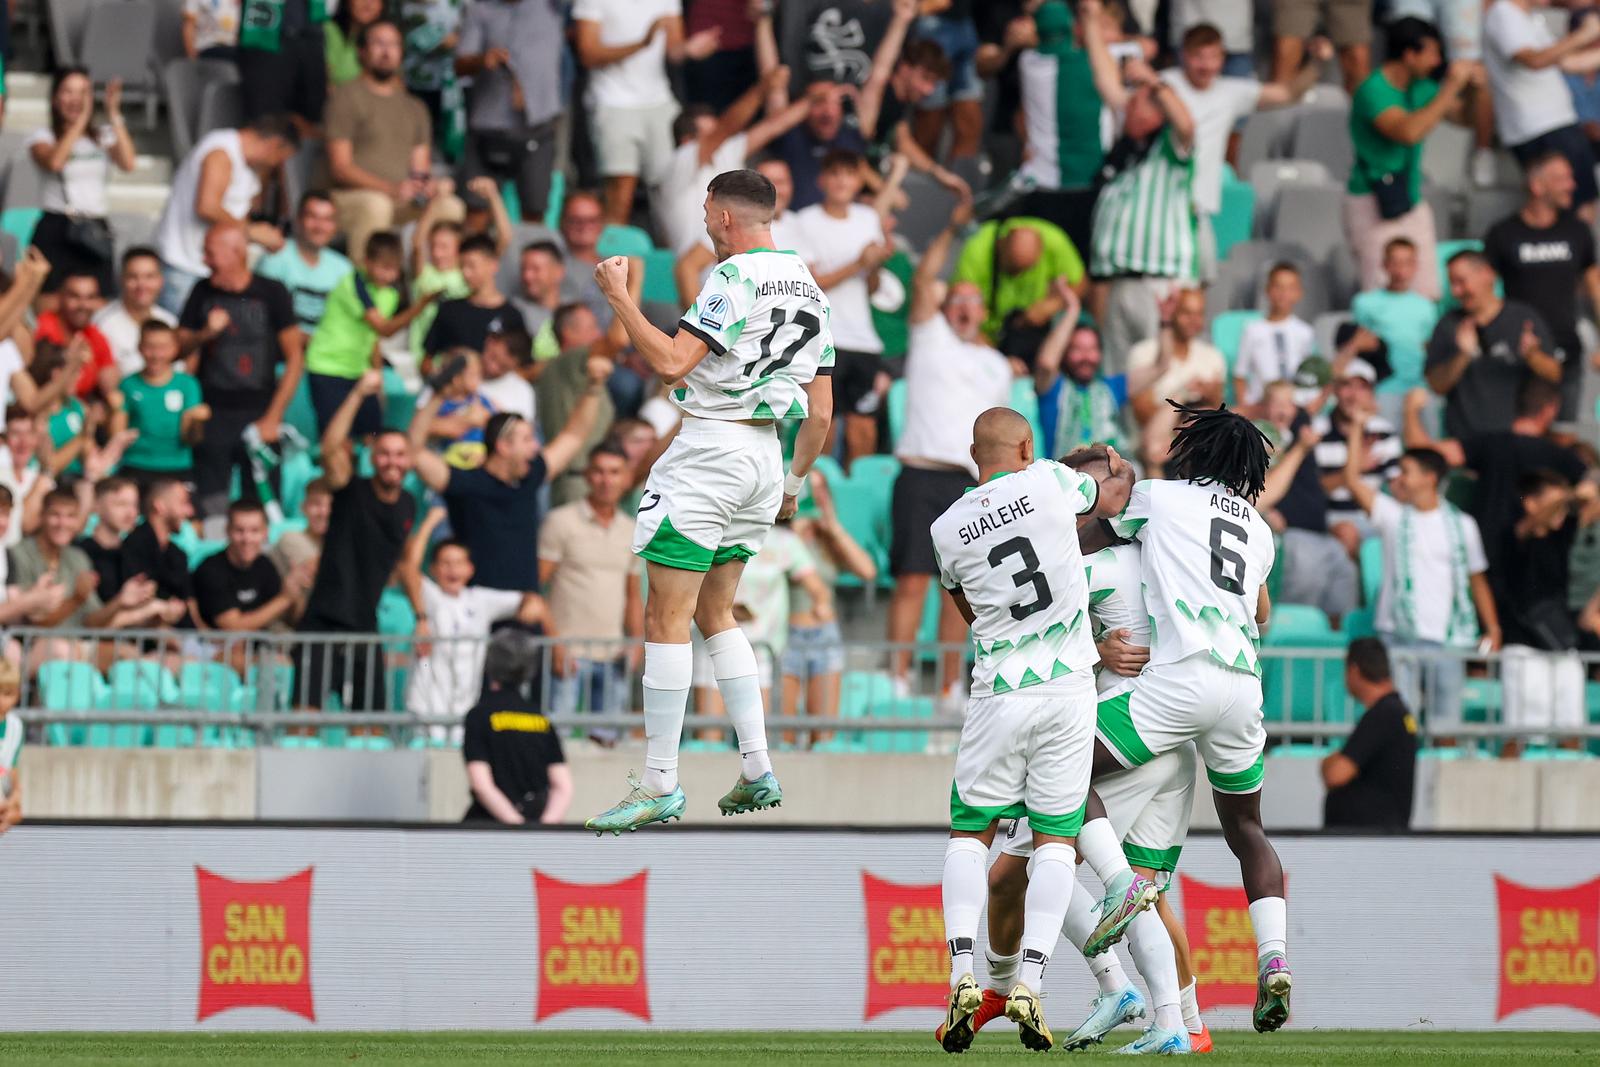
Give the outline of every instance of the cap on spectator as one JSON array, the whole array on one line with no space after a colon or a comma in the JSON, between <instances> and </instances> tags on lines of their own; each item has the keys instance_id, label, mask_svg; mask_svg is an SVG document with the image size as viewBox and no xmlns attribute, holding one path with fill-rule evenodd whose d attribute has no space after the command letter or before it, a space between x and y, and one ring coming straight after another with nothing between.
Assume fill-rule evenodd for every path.
<instances>
[{"instance_id":1,"label":"cap on spectator","mask_svg":"<svg viewBox=\"0 0 1600 1067\"><path fill-rule=\"evenodd\" d=\"M1355 358L1347 365L1343 376L1344 380L1359 379L1366 381L1370 385L1375 385L1377 381L1377 374L1373 365L1364 359Z\"/></svg>"},{"instance_id":2,"label":"cap on spectator","mask_svg":"<svg viewBox=\"0 0 1600 1067\"><path fill-rule=\"evenodd\" d=\"M1073 32L1074 18L1068 4L1056 0L1051 0L1041 6L1035 14L1036 27L1041 43L1049 43L1070 38Z\"/></svg>"},{"instance_id":3,"label":"cap on spectator","mask_svg":"<svg viewBox=\"0 0 1600 1067\"><path fill-rule=\"evenodd\" d=\"M1332 376L1332 366L1324 356L1312 355L1303 360L1296 371L1293 380L1297 389L1319 389L1330 383Z\"/></svg>"}]
</instances>

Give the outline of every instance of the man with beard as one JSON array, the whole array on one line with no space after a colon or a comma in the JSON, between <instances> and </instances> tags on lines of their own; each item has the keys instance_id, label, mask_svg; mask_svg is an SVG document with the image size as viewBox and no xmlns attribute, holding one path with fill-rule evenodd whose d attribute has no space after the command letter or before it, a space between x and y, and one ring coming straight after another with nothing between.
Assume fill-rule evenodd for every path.
<instances>
[{"instance_id":1,"label":"man with beard","mask_svg":"<svg viewBox=\"0 0 1600 1067\"><path fill-rule=\"evenodd\" d=\"M367 238L376 231L397 228L417 218L437 191L431 173L431 124L425 104L406 90L400 75L403 47L401 30L395 22L383 18L364 27L357 38L362 74L359 78L331 92L325 122L328 155L340 228L348 237L348 254L353 261L363 261ZM458 218L465 208L457 207L453 214Z\"/></svg>"}]
</instances>

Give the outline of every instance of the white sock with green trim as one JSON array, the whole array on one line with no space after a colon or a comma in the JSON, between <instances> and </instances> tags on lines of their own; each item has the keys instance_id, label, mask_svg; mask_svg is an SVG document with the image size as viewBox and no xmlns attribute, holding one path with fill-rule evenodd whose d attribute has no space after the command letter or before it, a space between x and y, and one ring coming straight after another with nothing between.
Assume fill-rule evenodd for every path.
<instances>
[{"instance_id":1,"label":"white sock with green trim","mask_svg":"<svg viewBox=\"0 0 1600 1067\"><path fill-rule=\"evenodd\" d=\"M1266 897L1249 903L1248 909L1258 946L1258 961L1273 952L1287 956L1287 916L1286 899L1279 897Z\"/></svg>"},{"instance_id":2,"label":"white sock with green trim","mask_svg":"<svg viewBox=\"0 0 1600 1067\"><path fill-rule=\"evenodd\" d=\"M729 718L737 735L741 758L741 772L744 781L754 781L772 770L766 737L758 661L748 639L741 629L734 627L705 638L705 646L713 665L713 671Z\"/></svg>"},{"instance_id":3,"label":"white sock with green trim","mask_svg":"<svg viewBox=\"0 0 1600 1067\"><path fill-rule=\"evenodd\" d=\"M1128 930L1130 950L1136 966L1147 986L1155 1012L1154 1024L1163 1029L1176 1030L1183 1027L1175 950L1164 923L1153 908L1136 915Z\"/></svg>"},{"instance_id":4,"label":"white sock with green trim","mask_svg":"<svg viewBox=\"0 0 1600 1067\"><path fill-rule=\"evenodd\" d=\"M1008 955L998 955L986 948L987 975L986 988L1003 994L1008 993L1015 983L1021 958L1021 951Z\"/></svg>"},{"instance_id":5,"label":"white sock with green trim","mask_svg":"<svg viewBox=\"0 0 1600 1067\"><path fill-rule=\"evenodd\" d=\"M1190 1034L1200 1034L1203 1029L1197 995L1198 978L1191 978L1191 982L1180 990L1180 1007L1185 1025Z\"/></svg>"},{"instance_id":6,"label":"white sock with green trim","mask_svg":"<svg viewBox=\"0 0 1600 1067\"><path fill-rule=\"evenodd\" d=\"M973 973L973 947L977 933L978 921L987 897L987 870L988 848L979 839L967 837L953 837L948 840L942 883L942 898L945 928L951 959L950 985L952 989L962 976Z\"/></svg>"},{"instance_id":7,"label":"white sock with green trim","mask_svg":"<svg viewBox=\"0 0 1600 1067\"><path fill-rule=\"evenodd\" d=\"M1030 862L1029 882L1025 898L1023 935L1021 940L1022 958L1018 978L1020 983L1036 993L1041 992L1043 972L1058 941L1075 886L1075 849L1066 843L1053 841L1036 847Z\"/></svg>"},{"instance_id":8,"label":"white sock with green trim","mask_svg":"<svg viewBox=\"0 0 1600 1067\"><path fill-rule=\"evenodd\" d=\"M670 794L678 785L679 750L693 673L692 645L688 644L646 642L643 677L643 709L647 744L643 787L656 795Z\"/></svg>"},{"instance_id":9,"label":"white sock with green trim","mask_svg":"<svg viewBox=\"0 0 1600 1067\"><path fill-rule=\"evenodd\" d=\"M1131 870L1116 832L1107 818L1102 817L1086 822L1082 828L1076 840L1078 851L1084 858L1101 882L1108 886L1120 874Z\"/></svg>"},{"instance_id":10,"label":"white sock with green trim","mask_svg":"<svg viewBox=\"0 0 1600 1067\"><path fill-rule=\"evenodd\" d=\"M1080 886L1073 892L1061 930L1068 941L1081 952L1098 921L1098 898ZM1120 959L1113 948L1097 956L1088 958L1087 962L1102 994L1113 994L1127 988L1129 981Z\"/></svg>"}]
</instances>

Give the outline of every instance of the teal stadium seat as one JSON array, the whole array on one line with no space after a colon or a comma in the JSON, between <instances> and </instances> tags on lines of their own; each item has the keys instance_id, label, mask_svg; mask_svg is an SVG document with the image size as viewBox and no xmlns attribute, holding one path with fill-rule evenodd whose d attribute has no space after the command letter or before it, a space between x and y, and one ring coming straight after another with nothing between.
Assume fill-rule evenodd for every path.
<instances>
[{"instance_id":1,"label":"teal stadium seat","mask_svg":"<svg viewBox=\"0 0 1600 1067\"><path fill-rule=\"evenodd\" d=\"M236 672L226 664L190 661L183 664L179 672L177 706L189 710L228 713L250 709L242 702L247 693ZM206 747L240 748L251 747L250 730L230 726L208 725L201 728L200 743Z\"/></svg>"},{"instance_id":2,"label":"teal stadium seat","mask_svg":"<svg viewBox=\"0 0 1600 1067\"><path fill-rule=\"evenodd\" d=\"M1383 548L1381 538L1374 536L1362 541L1359 551L1359 566L1364 604L1375 612L1383 580Z\"/></svg>"},{"instance_id":3,"label":"teal stadium seat","mask_svg":"<svg viewBox=\"0 0 1600 1067\"><path fill-rule=\"evenodd\" d=\"M1237 177L1230 166L1224 165L1220 210L1211 219L1216 245L1216 257L1220 263L1234 244L1250 239L1254 219L1256 195L1253 186Z\"/></svg>"},{"instance_id":4,"label":"teal stadium seat","mask_svg":"<svg viewBox=\"0 0 1600 1067\"><path fill-rule=\"evenodd\" d=\"M902 377L892 382L887 398L887 416L889 431L889 445L892 449L898 442L904 428L906 417L908 385Z\"/></svg>"},{"instance_id":5,"label":"teal stadium seat","mask_svg":"<svg viewBox=\"0 0 1600 1067\"><path fill-rule=\"evenodd\" d=\"M643 301L667 304L678 307L679 301L674 273L676 258L670 250L653 248L644 256L645 270L641 296Z\"/></svg>"},{"instance_id":6,"label":"teal stadium seat","mask_svg":"<svg viewBox=\"0 0 1600 1067\"><path fill-rule=\"evenodd\" d=\"M1375 609L1370 607L1363 607L1351 612L1342 622L1340 630L1348 641L1363 637L1375 636Z\"/></svg>"},{"instance_id":7,"label":"teal stadium seat","mask_svg":"<svg viewBox=\"0 0 1600 1067\"><path fill-rule=\"evenodd\" d=\"M308 452L298 451L286 456L280 470L281 503L286 516L301 517L306 488L321 472Z\"/></svg>"},{"instance_id":8,"label":"teal stadium seat","mask_svg":"<svg viewBox=\"0 0 1600 1067\"><path fill-rule=\"evenodd\" d=\"M887 673L867 671L846 671L842 676L839 715L841 724L868 718L872 708L895 699L892 679ZM819 744L816 749L823 751L860 753L867 751L866 735L862 731L840 730L831 738Z\"/></svg>"},{"instance_id":9,"label":"teal stadium seat","mask_svg":"<svg viewBox=\"0 0 1600 1067\"><path fill-rule=\"evenodd\" d=\"M896 730L892 731L873 731L866 734L866 748L869 753L921 753L927 751L929 735L926 730ZM929 697L891 697L886 700L880 700L869 705L869 716L874 719L906 719L926 720L934 718L934 700Z\"/></svg>"},{"instance_id":10,"label":"teal stadium seat","mask_svg":"<svg viewBox=\"0 0 1600 1067\"><path fill-rule=\"evenodd\" d=\"M170 672L158 662L147 660L124 660L113 663L107 674L111 707L116 710L154 711L177 704L178 687ZM152 731L149 727L126 724L117 724L112 727L113 747L131 747L151 743L160 748L192 747L195 742L194 727L160 724Z\"/></svg>"},{"instance_id":11,"label":"teal stadium seat","mask_svg":"<svg viewBox=\"0 0 1600 1067\"><path fill-rule=\"evenodd\" d=\"M1223 311L1213 318L1210 329L1211 339L1224 356L1228 374L1225 386L1229 401L1232 401L1232 380L1244 328L1249 322L1262 318L1262 313L1255 310L1236 310Z\"/></svg>"},{"instance_id":12,"label":"teal stadium seat","mask_svg":"<svg viewBox=\"0 0 1600 1067\"><path fill-rule=\"evenodd\" d=\"M86 718L94 711L109 708L110 692L107 683L91 664L76 661L54 660L42 663L38 672L39 696L41 704L46 711L83 713ZM91 727L98 727L97 740L102 747L110 744L110 730L102 724L50 723L46 733L52 746L87 745Z\"/></svg>"},{"instance_id":13,"label":"teal stadium seat","mask_svg":"<svg viewBox=\"0 0 1600 1067\"><path fill-rule=\"evenodd\" d=\"M628 225L610 224L605 227L598 242L597 251L601 257L622 256L646 258L654 251L653 243L648 233L639 227Z\"/></svg>"},{"instance_id":14,"label":"teal stadium seat","mask_svg":"<svg viewBox=\"0 0 1600 1067\"><path fill-rule=\"evenodd\" d=\"M1344 687L1342 660L1333 659L1263 657L1264 714L1269 721L1296 722L1315 721L1315 693L1321 692L1324 721L1341 722L1348 718L1347 695ZM1295 604L1274 605L1270 622L1262 641L1263 649L1328 649L1344 647L1347 638L1333 629L1326 615L1317 607Z\"/></svg>"}]
</instances>

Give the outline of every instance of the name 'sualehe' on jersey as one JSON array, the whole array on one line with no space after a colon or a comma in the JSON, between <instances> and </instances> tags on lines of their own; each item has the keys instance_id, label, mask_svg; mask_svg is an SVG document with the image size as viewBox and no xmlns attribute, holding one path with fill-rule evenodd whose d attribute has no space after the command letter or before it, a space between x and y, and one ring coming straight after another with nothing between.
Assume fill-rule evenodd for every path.
<instances>
[{"instance_id":1,"label":"name 'sualehe' on jersey","mask_svg":"<svg viewBox=\"0 0 1600 1067\"><path fill-rule=\"evenodd\" d=\"M1076 530L1077 516L1093 510L1100 496L1095 479L1050 460L1040 459L1021 471L1000 476L970 491L933 523L932 532L942 585L963 594L973 613L972 634L976 652L971 690L974 696L999 695L1021 690L1048 692L1051 683L1070 673L1091 669L1098 660L1087 618L1088 588Z\"/></svg>"},{"instance_id":2,"label":"name 'sualehe' on jersey","mask_svg":"<svg viewBox=\"0 0 1600 1067\"><path fill-rule=\"evenodd\" d=\"M679 325L705 343L711 352L671 392L674 403L688 415L725 420L803 418L809 413L805 386L819 375L831 374L835 359L831 328L831 304L803 261L794 252L759 249L729 257L711 273L694 304L684 313Z\"/></svg>"}]
</instances>

